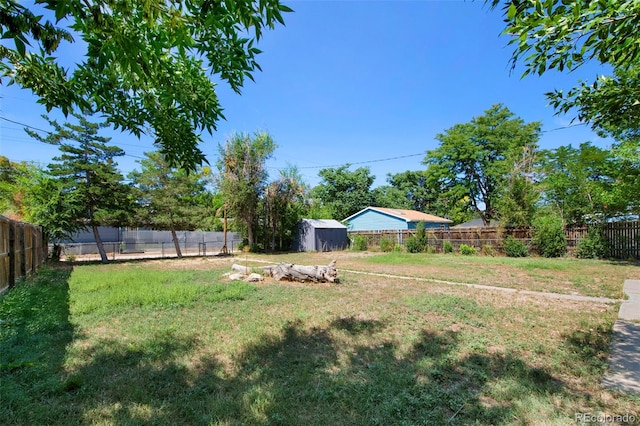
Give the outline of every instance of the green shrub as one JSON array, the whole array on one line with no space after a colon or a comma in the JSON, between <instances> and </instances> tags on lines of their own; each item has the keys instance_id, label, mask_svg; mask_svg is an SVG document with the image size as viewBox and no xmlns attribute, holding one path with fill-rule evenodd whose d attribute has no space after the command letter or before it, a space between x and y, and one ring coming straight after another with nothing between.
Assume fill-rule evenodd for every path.
<instances>
[{"instance_id":1,"label":"green shrub","mask_svg":"<svg viewBox=\"0 0 640 426\"><path fill-rule=\"evenodd\" d=\"M453 245L449 240L447 240L443 242L443 244L442 249L444 253L453 253L454 250Z\"/></svg>"},{"instance_id":2,"label":"green shrub","mask_svg":"<svg viewBox=\"0 0 640 426\"><path fill-rule=\"evenodd\" d=\"M393 250L394 246L394 242L391 238L387 237L383 237L380 241L380 247L381 251L386 252L390 252Z\"/></svg>"},{"instance_id":3,"label":"green shrub","mask_svg":"<svg viewBox=\"0 0 640 426\"><path fill-rule=\"evenodd\" d=\"M403 252L404 250L403 246L400 244L396 243L394 246L393 251L396 252Z\"/></svg>"},{"instance_id":4,"label":"green shrub","mask_svg":"<svg viewBox=\"0 0 640 426\"><path fill-rule=\"evenodd\" d=\"M361 235L356 235L352 238L351 243L351 249L355 251L366 251L367 249L367 241L365 237Z\"/></svg>"},{"instance_id":5,"label":"green shrub","mask_svg":"<svg viewBox=\"0 0 640 426\"><path fill-rule=\"evenodd\" d=\"M405 241L405 246L408 253L419 253L423 252L425 247L423 243L421 242L417 236L409 236Z\"/></svg>"},{"instance_id":6,"label":"green shrub","mask_svg":"<svg viewBox=\"0 0 640 426\"><path fill-rule=\"evenodd\" d=\"M427 242L427 238L425 230L425 223L421 220L416 226L416 238L425 246Z\"/></svg>"},{"instance_id":7,"label":"green shrub","mask_svg":"<svg viewBox=\"0 0 640 426\"><path fill-rule=\"evenodd\" d=\"M416 226L416 232L415 236L411 236L406 239L405 245L407 252L412 253L419 253L423 252L427 250L427 246L428 240L425 230L425 223L421 221Z\"/></svg>"},{"instance_id":8,"label":"green shrub","mask_svg":"<svg viewBox=\"0 0 640 426\"><path fill-rule=\"evenodd\" d=\"M535 219L533 224L534 228L534 235L532 242L537 248L540 255L548 258L565 256L567 249L567 245L562 220L559 216L551 214L546 214Z\"/></svg>"},{"instance_id":9,"label":"green shrub","mask_svg":"<svg viewBox=\"0 0 640 426\"><path fill-rule=\"evenodd\" d=\"M429 245L428 244L425 248L425 252L431 254L432 254L436 253L436 249L435 246Z\"/></svg>"},{"instance_id":10,"label":"green shrub","mask_svg":"<svg viewBox=\"0 0 640 426\"><path fill-rule=\"evenodd\" d=\"M589 228L587 237L579 241L576 252L576 256L579 258L590 258L594 259L599 258L604 258L607 254L607 242L601 233L599 227L595 226Z\"/></svg>"},{"instance_id":11,"label":"green shrub","mask_svg":"<svg viewBox=\"0 0 640 426\"><path fill-rule=\"evenodd\" d=\"M504 240L503 246L505 254L509 257L528 257L528 249L526 244L522 241L515 238L511 236L507 236Z\"/></svg>"},{"instance_id":12,"label":"green shrub","mask_svg":"<svg viewBox=\"0 0 640 426\"><path fill-rule=\"evenodd\" d=\"M466 244L461 244L460 247L460 253L463 255L476 255L477 253L477 251L475 247L474 246L470 246Z\"/></svg>"},{"instance_id":13,"label":"green shrub","mask_svg":"<svg viewBox=\"0 0 640 426\"><path fill-rule=\"evenodd\" d=\"M482 254L485 256L490 256L492 257L496 255L496 251L493 245L491 244L484 244L482 247Z\"/></svg>"}]
</instances>

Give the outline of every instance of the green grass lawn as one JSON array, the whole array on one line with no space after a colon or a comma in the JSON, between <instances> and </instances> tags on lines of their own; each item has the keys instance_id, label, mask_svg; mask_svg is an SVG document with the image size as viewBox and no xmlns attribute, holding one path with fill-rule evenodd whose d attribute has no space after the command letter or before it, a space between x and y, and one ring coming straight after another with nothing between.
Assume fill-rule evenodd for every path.
<instances>
[{"instance_id":1,"label":"green grass lawn","mask_svg":"<svg viewBox=\"0 0 640 426\"><path fill-rule=\"evenodd\" d=\"M228 261L192 260L47 267L0 299L0 424L115 424L120 425L165 424L225 425L252 424L358 425L363 424L574 424L575 413L640 415L640 397L609 392L600 386L618 306L554 300L433 283L406 281L342 273L339 285L266 282L253 285L225 281L220 275L229 269ZM385 270L408 266L411 274L430 274L420 258L390 258L368 256L340 259L338 265ZM546 269L527 265L526 260L486 268L485 274L508 271L518 278L541 273ZM329 263L320 255L260 258L275 261L288 259L307 264ZM549 263L550 276L583 269L571 263ZM611 269L634 266L587 262L582 265L612 275ZM530 279L553 287L555 279L542 277ZM475 263L475 276L482 277L481 263ZM591 289L592 280L580 285Z\"/></svg>"}]
</instances>

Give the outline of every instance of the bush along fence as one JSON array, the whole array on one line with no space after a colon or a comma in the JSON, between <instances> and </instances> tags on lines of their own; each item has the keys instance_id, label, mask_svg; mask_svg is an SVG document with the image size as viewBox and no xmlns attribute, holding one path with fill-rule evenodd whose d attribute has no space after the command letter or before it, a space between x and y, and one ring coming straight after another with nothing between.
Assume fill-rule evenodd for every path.
<instances>
[{"instance_id":1,"label":"bush along fence","mask_svg":"<svg viewBox=\"0 0 640 426\"><path fill-rule=\"evenodd\" d=\"M479 227L471 228L425 229L427 244L425 251L444 252L448 249L458 252L462 246L474 247L477 252L487 254L504 253L504 242L507 236L535 249L530 245L535 233L532 227ZM589 237L590 233L596 230L602 238L603 245L601 257L615 259L640 259L640 221L627 221L623 222L602 223L595 225L576 227L568 227L564 229L567 251L574 254L581 242ZM416 235L416 230L389 230L385 231L349 231L350 240L358 240L360 247L405 247L407 240Z\"/></svg>"},{"instance_id":2,"label":"bush along fence","mask_svg":"<svg viewBox=\"0 0 640 426\"><path fill-rule=\"evenodd\" d=\"M0 294L15 285L16 280L35 272L44 262L46 258L46 245L43 240L43 232L41 227L30 224L12 220L0 215Z\"/></svg>"}]
</instances>

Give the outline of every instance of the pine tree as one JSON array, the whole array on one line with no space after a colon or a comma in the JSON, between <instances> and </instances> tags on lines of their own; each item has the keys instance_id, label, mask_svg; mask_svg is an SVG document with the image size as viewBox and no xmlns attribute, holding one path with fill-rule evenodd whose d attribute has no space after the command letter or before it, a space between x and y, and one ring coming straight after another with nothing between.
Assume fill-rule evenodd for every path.
<instances>
[{"instance_id":1,"label":"pine tree","mask_svg":"<svg viewBox=\"0 0 640 426\"><path fill-rule=\"evenodd\" d=\"M106 145L111 139L97 135L99 130L108 126L103 123L92 123L82 116L74 114L79 124L65 123L61 125L45 116L55 130L45 137L41 136L30 130L26 130L31 136L41 141L60 145L61 155L53 158L54 162L48 165L48 173L59 182L60 197L65 200L64 204L68 210L75 212L73 219L68 225L72 228L92 228L102 262L106 263L108 259L98 229L101 225L122 225L129 221L131 210L130 188L122 182L123 178L113 158L124 155L124 151L118 147Z\"/></svg>"}]
</instances>

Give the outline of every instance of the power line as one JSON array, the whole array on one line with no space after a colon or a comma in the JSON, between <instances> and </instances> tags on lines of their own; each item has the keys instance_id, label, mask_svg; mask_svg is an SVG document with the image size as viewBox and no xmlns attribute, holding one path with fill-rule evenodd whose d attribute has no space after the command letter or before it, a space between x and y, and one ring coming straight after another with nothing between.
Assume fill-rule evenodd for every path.
<instances>
[{"instance_id":1,"label":"power line","mask_svg":"<svg viewBox=\"0 0 640 426\"><path fill-rule=\"evenodd\" d=\"M570 125L556 128L547 130L542 130L541 133L546 133L555 131L560 130L566 129L578 126L586 125L587 123L582 122L580 123L572 124Z\"/></svg>"},{"instance_id":2,"label":"power line","mask_svg":"<svg viewBox=\"0 0 640 426\"><path fill-rule=\"evenodd\" d=\"M356 165L373 163L378 162L382 162L419 156L424 156L426 153L419 153L417 154L413 154L401 156L391 157L380 159L363 161L359 162L346 162L342 164L334 165L317 166L313 166L297 167L300 169L314 169L327 168L340 167L347 164L350 165Z\"/></svg>"},{"instance_id":3,"label":"power line","mask_svg":"<svg viewBox=\"0 0 640 426\"><path fill-rule=\"evenodd\" d=\"M49 131L34 127L27 124L12 120L5 117L0 116L0 119L11 123L20 125L28 128L31 129L49 134L51 134L51 132Z\"/></svg>"},{"instance_id":4,"label":"power line","mask_svg":"<svg viewBox=\"0 0 640 426\"><path fill-rule=\"evenodd\" d=\"M318 169L327 168L340 167L347 164L352 165L357 165L388 161L407 158L415 157L419 156L423 156L426 154L424 153L413 154L401 156L392 157L380 159L372 160L357 162L346 162L342 164L335 165L315 166L310 166L298 167L298 169ZM566 129L578 126L582 126L588 123L577 123L570 125L547 130L542 130L541 133L546 133Z\"/></svg>"}]
</instances>

